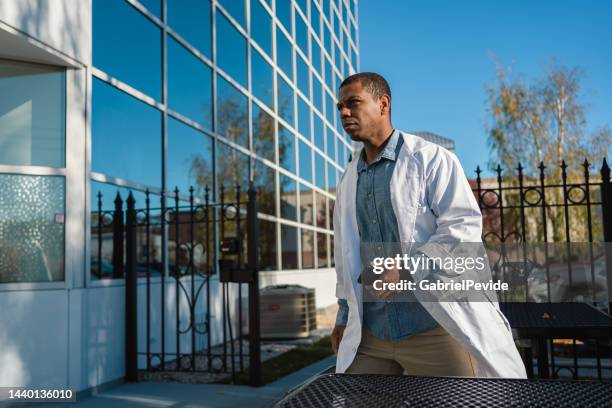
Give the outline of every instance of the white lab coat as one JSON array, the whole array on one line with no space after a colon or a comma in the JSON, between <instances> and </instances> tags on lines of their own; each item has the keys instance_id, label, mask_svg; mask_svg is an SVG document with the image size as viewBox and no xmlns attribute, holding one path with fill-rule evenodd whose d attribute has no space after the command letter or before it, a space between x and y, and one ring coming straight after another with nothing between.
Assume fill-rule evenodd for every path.
<instances>
[{"instance_id":1,"label":"white lab coat","mask_svg":"<svg viewBox=\"0 0 612 408\"><path fill-rule=\"evenodd\" d=\"M482 220L480 211L460 164L454 154L435 144L416 136L400 132L404 140L391 180L391 201L398 223L400 240L404 243L424 243L435 252L437 243L460 242L481 242ZM526 371L514 342L508 322L500 311L497 302L423 302L422 304L437 322L471 354L476 363L476 374L480 377L526 378ZM343 373L352 364L361 340L363 315L362 286L357 281L361 271L360 246L355 204L359 151L355 152L337 188L337 196L334 211L334 248L337 279L336 296L347 300L349 308L348 320L337 356L336 372Z\"/></svg>"}]
</instances>

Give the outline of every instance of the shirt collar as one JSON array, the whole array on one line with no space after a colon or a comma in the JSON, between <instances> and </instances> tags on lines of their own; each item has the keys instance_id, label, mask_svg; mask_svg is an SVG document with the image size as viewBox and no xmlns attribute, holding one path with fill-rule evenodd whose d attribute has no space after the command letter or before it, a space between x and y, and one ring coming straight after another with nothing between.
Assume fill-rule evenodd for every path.
<instances>
[{"instance_id":1,"label":"shirt collar","mask_svg":"<svg viewBox=\"0 0 612 408\"><path fill-rule=\"evenodd\" d=\"M391 135L387 141L385 146L375 159L370 165L378 162L383 158L393 161L395 161L397 157L397 146L399 139L399 132L394 129ZM358 172L364 170L368 167L365 156L365 149L362 149L359 160L357 168Z\"/></svg>"}]
</instances>

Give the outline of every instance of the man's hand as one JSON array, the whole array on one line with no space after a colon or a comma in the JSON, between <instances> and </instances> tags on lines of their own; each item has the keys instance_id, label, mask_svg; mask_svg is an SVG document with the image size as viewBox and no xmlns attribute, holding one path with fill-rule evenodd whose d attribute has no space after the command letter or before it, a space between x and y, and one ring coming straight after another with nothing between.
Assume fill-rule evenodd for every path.
<instances>
[{"instance_id":1,"label":"man's hand","mask_svg":"<svg viewBox=\"0 0 612 408\"><path fill-rule=\"evenodd\" d=\"M345 331L346 326L340 325L335 325L331 335L331 340L332 348L335 354L337 354L339 346L340 343L343 337L344 329Z\"/></svg>"}]
</instances>

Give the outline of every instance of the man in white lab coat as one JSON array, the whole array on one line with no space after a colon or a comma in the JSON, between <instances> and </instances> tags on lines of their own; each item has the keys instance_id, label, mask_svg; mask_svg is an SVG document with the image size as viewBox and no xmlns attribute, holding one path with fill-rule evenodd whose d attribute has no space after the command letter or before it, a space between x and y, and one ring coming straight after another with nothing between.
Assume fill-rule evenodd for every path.
<instances>
[{"instance_id":1,"label":"man in white lab coat","mask_svg":"<svg viewBox=\"0 0 612 408\"><path fill-rule=\"evenodd\" d=\"M446 244L481 242L482 220L480 211L459 162L453 154L437 145L393 128L391 121L391 91L384 77L374 73L360 73L349 77L340 85L338 105L343 127L353 141L361 142L363 147L353 153L353 157L337 187L334 214L334 249L337 278L336 293L340 306L332 338L332 345L337 355L336 372L363 373L526 378L526 372L514 343L509 325L495 301L447 301L393 302L394 294L388 291L376 291L381 302L363 302L361 245L365 243L418 243L420 253L432 257L447 253ZM399 282L399 270L392 268L384 272L381 279L386 282ZM413 276L416 282L426 278L421 271Z\"/></svg>"}]
</instances>

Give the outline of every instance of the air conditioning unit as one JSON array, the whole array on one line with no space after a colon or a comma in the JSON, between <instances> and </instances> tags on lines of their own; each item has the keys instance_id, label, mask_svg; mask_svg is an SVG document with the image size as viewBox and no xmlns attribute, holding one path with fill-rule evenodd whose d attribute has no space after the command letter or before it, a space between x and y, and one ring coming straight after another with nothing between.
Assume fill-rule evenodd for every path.
<instances>
[{"instance_id":1,"label":"air conditioning unit","mask_svg":"<svg viewBox=\"0 0 612 408\"><path fill-rule=\"evenodd\" d=\"M260 289L260 333L262 339L281 338L304 338L309 337L312 331L316 329L316 316L315 289L296 285L274 285ZM243 302L243 326L243 333L248 333L248 302Z\"/></svg>"}]
</instances>

